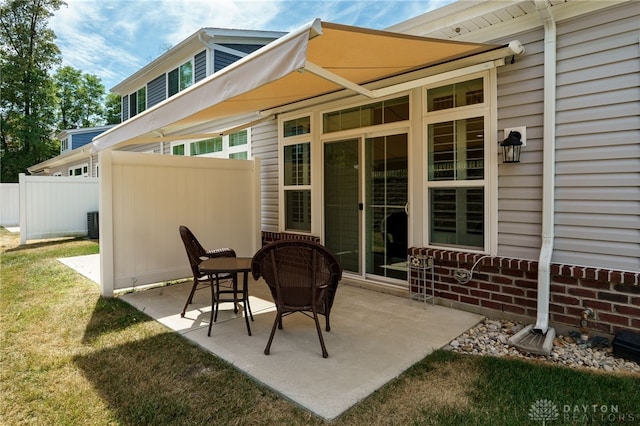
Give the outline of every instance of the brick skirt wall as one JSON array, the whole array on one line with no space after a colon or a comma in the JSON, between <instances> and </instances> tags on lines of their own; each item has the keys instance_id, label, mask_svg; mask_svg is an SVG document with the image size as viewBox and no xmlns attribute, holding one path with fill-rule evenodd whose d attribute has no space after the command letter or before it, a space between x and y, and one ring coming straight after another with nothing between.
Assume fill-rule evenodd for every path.
<instances>
[{"instance_id":1,"label":"brick skirt wall","mask_svg":"<svg viewBox=\"0 0 640 426\"><path fill-rule=\"evenodd\" d=\"M408 253L412 255L420 254L434 257L435 284L434 289L436 298L451 302L459 308L477 312L490 312L498 318L516 316L527 317L535 321L537 310L537 291L538 261L499 257L493 257L452 251L423 248L411 248ZM630 272L570 265L551 264L549 321L577 328L584 308L591 308L595 313L595 318L590 319L588 324L591 329L610 334L623 330L632 330L640 332L640 272ZM454 277L455 270L459 268L470 270L477 261L471 280L465 284L460 284ZM429 294L432 288L427 285ZM414 275L412 283L416 280Z\"/></svg>"}]
</instances>

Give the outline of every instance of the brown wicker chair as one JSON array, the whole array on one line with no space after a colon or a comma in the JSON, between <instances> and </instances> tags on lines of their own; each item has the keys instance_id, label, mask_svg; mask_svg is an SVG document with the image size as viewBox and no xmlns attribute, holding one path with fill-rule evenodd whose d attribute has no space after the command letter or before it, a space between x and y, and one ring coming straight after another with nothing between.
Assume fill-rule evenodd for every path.
<instances>
[{"instance_id":1,"label":"brown wicker chair","mask_svg":"<svg viewBox=\"0 0 640 426\"><path fill-rule=\"evenodd\" d=\"M185 226L180 226L179 230L181 238L185 247L193 275L193 284L189 296L181 313L181 317L184 317L188 305L192 303L193 297L198 286L203 284L207 286L211 286L212 294L212 309L216 310L216 305L215 301L219 299L217 295L220 291L220 280L233 280L236 278L228 274L218 274L218 276L213 276L200 273L199 268L199 264L205 259L217 257L236 257L235 250L228 248L223 248L206 251L189 228Z\"/></svg>"},{"instance_id":2,"label":"brown wicker chair","mask_svg":"<svg viewBox=\"0 0 640 426\"><path fill-rule=\"evenodd\" d=\"M270 289L276 305L277 312L269 339L264 354L269 354L274 335L277 327L282 328L282 317L296 312L300 312L314 319L324 358L328 357L318 318L318 314L324 315L326 320L326 330L330 332L330 313L333 303L338 283L342 275L342 269L335 256L323 246L315 242L302 240L280 240L269 244L260 249L254 256L252 260L252 276L256 279L263 277Z\"/></svg>"}]
</instances>

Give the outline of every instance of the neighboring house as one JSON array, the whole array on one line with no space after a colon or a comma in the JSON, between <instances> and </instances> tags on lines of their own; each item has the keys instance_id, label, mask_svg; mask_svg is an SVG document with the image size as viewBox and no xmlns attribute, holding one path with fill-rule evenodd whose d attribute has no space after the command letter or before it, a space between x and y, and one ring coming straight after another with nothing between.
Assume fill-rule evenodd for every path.
<instances>
[{"instance_id":1,"label":"neighboring house","mask_svg":"<svg viewBox=\"0 0 640 426\"><path fill-rule=\"evenodd\" d=\"M211 74L224 68L285 34L281 32L214 28L202 28L111 89L122 96L121 119L124 122L201 81ZM61 151L59 156L27 168L31 175L83 176L98 177L98 154L91 151L92 145L79 149L92 141L92 138L114 126L89 128L65 130L56 136L61 142ZM122 150L148 153L247 159L250 155L250 129L240 129L235 133L205 138L197 138L166 143L144 143L123 147Z\"/></svg>"},{"instance_id":2,"label":"neighboring house","mask_svg":"<svg viewBox=\"0 0 640 426\"><path fill-rule=\"evenodd\" d=\"M55 136L60 142L60 154L53 158L29 167L28 170L31 175L42 176L69 176L98 177L99 173L97 163L97 155L91 153L91 143L94 137L113 127L113 125L104 126L63 130Z\"/></svg>"},{"instance_id":3,"label":"neighboring house","mask_svg":"<svg viewBox=\"0 0 640 426\"><path fill-rule=\"evenodd\" d=\"M434 256L437 303L497 317L536 320L536 327L545 333L549 324L577 327L587 307L597 313L587 326L604 333L640 328L640 74L638 52L640 9L634 1L585 2L573 1L458 2L391 27L399 35L315 21L183 91L132 117L131 95L140 100L143 80L129 84L123 92L130 119L93 139L97 153L155 143L164 154L185 141L198 141L205 135L229 135L251 126L249 156L262 160L261 230L264 242L288 233L319 240L340 257L345 278L386 291L408 291L407 274L402 268L406 253ZM520 131L524 143L520 163L506 163L499 145L508 135L510 128ZM154 224L173 224L172 218L154 211ZM179 70L179 60L164 69ZM103 203L111 199L103 190ZM195 59L195 50L184 57Z\"/></svg>"}]
</instances>

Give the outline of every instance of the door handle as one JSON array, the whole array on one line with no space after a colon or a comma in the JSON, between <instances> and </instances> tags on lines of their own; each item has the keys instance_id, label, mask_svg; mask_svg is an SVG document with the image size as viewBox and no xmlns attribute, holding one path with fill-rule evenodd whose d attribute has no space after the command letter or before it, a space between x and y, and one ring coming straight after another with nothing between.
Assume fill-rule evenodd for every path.
<instances>
[{"instance_id":1,"label":"door handle","mask_svg":"<svg viewBox=\"0 0 640 426\"><path fill-rule=\"evenodd\" d=\"M363 211L364 207L363 203L358 203L358 209L361 211Z\"/></svg>"},{"instance_id":2,"label":"door handle","mask_svg":"<svg viewBox=\"0 0 640 426\"><path fill-rule=\"evenodd\" d=\"M404 207L405 214L408 216L408 214L409 202L407 201Z\"/></svg>"}]
</instances>

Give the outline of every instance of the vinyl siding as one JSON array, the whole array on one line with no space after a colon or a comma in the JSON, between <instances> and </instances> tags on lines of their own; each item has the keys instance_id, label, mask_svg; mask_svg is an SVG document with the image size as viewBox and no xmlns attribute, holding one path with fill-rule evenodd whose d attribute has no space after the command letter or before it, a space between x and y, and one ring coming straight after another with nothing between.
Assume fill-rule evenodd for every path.
<instances>
[{"instance_id":1,"label":"vinyl siding","mask_svg":"<svg viewBox=\"0 0 640 426\"><path fill-rule=\"evenodd\" d=\"M541 29L510 37L518 39L526 46L526 54L522 57L517 58L515 64L508 64L498 69L498 85L497 89L498 107L498 140L504 139L502 130L506 127L526 126L527 144L523 149L520 164L498 164L498 255L534 260L538 258L541 243L542 223L542 169L543 103L543 81L544 77L543 60L543 32Z\"/></svg>"},{"instance_id":2,"label":"vinyl siding","mask_svg":"<svg viewBox=\"0 0 640 426\"><path fill-rule=\"evenodd\" d=\"M278 232L278 208L279 204L278 199L278 159L277 124L277 120L273 120L251 127L251 134L252 144L251 148L253 156L261 159L262 205L262 231Z\"/></svg>"},{"instance_id":3,"label":"vinyl siding","mask_svg":"<svg viewBox=\"0 0 640 426\"><path fill-rule=\"evenodd\" d=\"M195 55L194 60L194 83L195 83L203 79L207 76L207 68L206 51L203 51Z\"/></svg>"},{"instance_id":4,"label":"vinyl siding","mask_svg":"<svg viewBox=\"0 0 640 426\"><path fill-rule=\"evenodd\" d=\"M260 44L250 44L228 43L223 43L219 45L241 52L246 53L248 53L247 54L259 49L260 48L264 46Z\"/></svg>"},{"instance_id":5,"label":"vinyl siding","mask_svg":"<svg viewBox=\"0 0 640 426\"><path fill-rule=\"evenodd\" d=\"M638 44L640 9L632 2L560 24L558 28L556 163L556 217L554 262L639 271L640 266L640 69Z\"/></svg>"},{"instance_id":6,"label":"vinyl siding","mask_svg":"<svg viewBox=\"0 0 640 426\"><path fill-rule=\"evenodd\" d=\"M166 99L167 91L166 87L167 83L166 81L167 79L166 74L162 74L147 84L147 108L150 108Z\"/></svg>"},{"instance_id":7,"label":"vinyl siding","mask_svg":"<svg viewBox=\"0 0 640 426\"><path fill-rule=\"evenodd\" d=\"M215 50L214 53L214 73L222 69L236 61L242 58L228 53Z\"/></svg>"}]
</instances>

